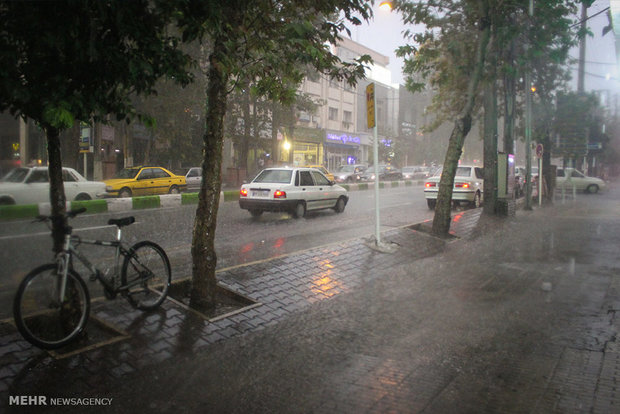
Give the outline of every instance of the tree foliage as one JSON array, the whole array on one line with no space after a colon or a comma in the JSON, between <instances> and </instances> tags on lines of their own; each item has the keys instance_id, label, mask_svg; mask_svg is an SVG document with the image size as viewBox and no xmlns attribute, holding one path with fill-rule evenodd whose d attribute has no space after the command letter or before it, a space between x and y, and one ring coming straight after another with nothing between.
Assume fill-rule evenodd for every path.
<instances>
[{"instance_id":1,"label":"tree foliage","mask_svg":"<svg viewBox=\"0 0 620 414\"><path fill-rule=\"evenodd\" d=\"M215 272L217 262L214 241L221 183L222 151L224 124L228 96L232 89L242 86L246 80L258 96L264 96L273 101L289 103L294 100L297 86L305 76L302 68L309 66L337 80L344 80L352 86L365 74L363 65L371 59L366 56L345 63L331 52L329 44L336 44L347 23L357 24L370 16L371 10L368 2L357 0L286 0L277 2L269 0L232 0L221 2L190 0L170 0L166 5L177 14L177 23L185 41L201 40L209 45L206 96L206 130L203 140L203 180L200 191L192 244L193 271L191 301L199 305L213 306L215 302L216 281Z\"/></svg>"},{"instance_id":2,"label":"tree foliage","mask_svg":"<svg viewBox=\"0 0 620 414\"><path fill-rule=\"evenodd\" d=\"M566 62L569 50L575 40L571 17L575 10L575 1L551 0L547 2L536 2L536 12L531 17L528 12L529 0L504 0L500 1L474 0L430 0L411 2L398 2L397 6L402 12L405 23L426 25L426 30L421 33L406 32L406 36L412 44L399 48L398 54L405 57L404 72L408 75L407 86L412 91L420 90L427 83L436 92L430 109L437 115L433 128L448 120L457 119L456 129L460 128L458 120L465 120L465 108L471 107L471 115L474 119L480 111L482 85L503 79L506 103L506 125L512 125L512 105L517 101L515 83L527 70L534 74L533 81L543 83L545 92L550 94L566 80L566 70L562 65ZM435 216L434 230L445 235L449 228L449 207L439 200ZM463 146L450 144L448 151L456 151L446 155L446 162L457 163ZM483 27L490 27L490 40L480 56L481 39L486 35ZM452 180L446 180L446 187L443 192L440 185L440 197L451 198ZM477 82L479 58L483 60L484 70ZM444 165L444 175L450 174L454 167ZM521 94L529 90L529 85L521 85ZM504 134L512 134L512 127L507 127ZM476 89L470 92L470 87L475 84ZM436 220L443 223L435 227Z\"/></svg>"},{"instance_id":3,"label":"tree foliage","mask_svg":"<svg viewBox=\"0 0 620 414\"><path fill-rule=\"evenodd\" d=\"M106 121L109 114L123 120L137 115L130 96L154 93L153 85L160 77L170 77L183 84L192 80L186 68L190 60L178 47L180 38L168 34L169 10L157 6L166 0L136 0L128 1L106 0L20 1L0 0L0 111L8 110L14 115L32 119L41 125L47 134L50 184L50 198L53 216L60 217L65 210L65 199L61 173L62 158L58 136L60 131L71 127L75 120L90 121ZM61 249L63 220L56 220L53 232L55 250Z\"/></svg>"}]
</instances>

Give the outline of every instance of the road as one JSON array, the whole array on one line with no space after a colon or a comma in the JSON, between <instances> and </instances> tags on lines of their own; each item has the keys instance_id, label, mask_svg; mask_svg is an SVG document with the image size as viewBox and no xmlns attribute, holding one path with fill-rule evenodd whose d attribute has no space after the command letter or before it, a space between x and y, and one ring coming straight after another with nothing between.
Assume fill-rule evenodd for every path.
<instances>
[{"instance_id":1,"label":"road","mask_svg":"<svg viewBox=\"0 0 620 414\"><path fill-rule=\"evenodd\" d=\"M222 202L219 209L216 241L219 269L242 264L358 237L373 236L375 228L374 191L352 191L344 213L338 214L331 210L308 212L304 219L295 219L285 213L265 213L259 219L252 218L247 211L241 210L236 202ZM136 223L123 230L123 240L130 244L143 239L149 239L161 245L171 258L173 279L191 276L191 242L196 205L176 208L139 210L123 213L111 213L81 216L71 221L75 234L87 239L112 239L115 234L115 228L106 224L109 218L130 215L136 216ZM50 231L43 224L26 221L0 223L0 254L2 266L0 281L0 319L10 315L10 304L17 285L27 272L40 264L49 262L52 256ZM380 193L381 229L403 226L432 218L432 212L427 209L421 186L382 189ZM81 251L96 263L102 257L107 264L112 262L113 249L85 245ZM100 288L91 289L91 295L99 296Z\"/></svg>"}]
</instances>

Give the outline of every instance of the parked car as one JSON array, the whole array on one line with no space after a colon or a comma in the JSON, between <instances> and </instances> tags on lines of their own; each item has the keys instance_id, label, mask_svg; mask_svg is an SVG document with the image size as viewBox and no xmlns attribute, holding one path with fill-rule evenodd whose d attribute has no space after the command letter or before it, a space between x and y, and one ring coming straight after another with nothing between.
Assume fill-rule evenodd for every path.
<instances>
[{"instance_id":1,"label":"parked car","mask_svg":"<svg viewBox=\"0 0 620 414\"><path fill-rule=\"evenodd\" d=\"M309 168L313 168L318 170L322 172L330 181L335 181L335 176L324 167L325 166L319 165L306 165L305 167Z\"/></svg>"},{"instance_id":2,"label":"parked car","mask_svg":"<svg viewBox=\"0 0 620 414\"><path fill-rule=\"evenodd\" d=\"M361 180L362 175L366 169L366 166L361 164L350 164L348 165L343 165L338 168L335 174L335 181L341 183L352 183L357 182Z\"/></svg>"},{"instance_id":3,"label":"parked car","mask_svg":"<svg viewBox=\"0 0 620 414\"><path fill-rule=\"evenodd\" d=\"M306 212L311 210L332 209L342 214L349 199L347 190L331 181L322 173L315 168L269 168L262 171L249 183L241 186L239 204L242 209L248 210L253 217L259 217L264 211L277 212L290 212L296 219L305 216Z\"/></svg>"},{"instance_id":4,"label":"parked car","mask_svg":"<svg viewBox=\"0 0 620 414\"><path fill-rule=\"evenodd\" d=\"M391 165L378 165L379 175L379 180L381 181L402 180L402 175L399 169ZM370 166L364 173L361 178L362 181L371 181L375 180L375 175L374 166Z\"/></svg>"},{"instance_id":5,"label":"parked car","mask_svg":"<svg viewBox=\"0 0 620 414\"><path fill-rule=\"evenodd\" d=\"M571 168L563 169L559 168L557 169L556 186L559 189L572 190L573 185L577 191L581 191L589 193L596 193L607 188L604 180L594 177L590 177L575 169Z\"/></svg>"},{"instance_id":6,"label":"parked car","mask_svg":"<svg viewBox=\"0 0 620 414\"><path fill-rule=\"evenodd\" d=\"M192 167L185 173L186 187L186 191L191 192L195 192L199 191L201 185L202 177L202 167Z\"/></svg>"},{"instance_id":7,"label":"parked car","mask_svg":"<svg viewBox=\"0 0 620 414\"><path fill-rule=\"evenodd\" d=\"M41 203L50 201L48 167L18 167L9 172L0 182L0 205L25 204ZM103 197L105 194L105 186L104 182L89 181L72 168L63 167L62 172L65 195L68 201L90 200Z\"/></svg>"},{"instance_id":8,"label":"parked car","mask_svg":"<svg viewBox=\"0 0 620 414\"><path fill-rule=\"evenodd\" d=\"M476 208L480 206L483 201L484 175L483 168L472 166L458 166L456 171L452 196L453 203L464 204L468 204ZM440 175L436 175L426 180L424 188L424 193L429 209L434 209L436 205L437 196L439 189Z\"/></svg>"},{"instance_id":9,"label":"parked car","mask_svg":"<svg viewBox=\"0 0 620 414\"><path fill-rule=\"evenodd\" d=\"M119 197L127 197L149 195L168 194L177 194L186 189L186 182L184 176L176 175L162 167L141 166L139 167L124 168L117 173L114 179L105 180L106 190L108 196Z\"/></svg>"},{"instance_id":10,"label":"parked car","mask_svg":"<svg viewBox=\"0 0 620 414\"><path fill-rule=\"evenodd\" d=\"M425 179L429 177L429 168L422 166L406 166L401 169L402 178L407 179L416 180Z\"/></svg>"}]
</instances>

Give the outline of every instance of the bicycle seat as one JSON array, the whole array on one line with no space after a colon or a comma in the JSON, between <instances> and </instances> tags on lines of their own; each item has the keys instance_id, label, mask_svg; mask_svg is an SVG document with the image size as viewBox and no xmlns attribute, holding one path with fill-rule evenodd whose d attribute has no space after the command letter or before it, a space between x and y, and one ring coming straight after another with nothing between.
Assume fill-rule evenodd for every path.
<instances>
[{"instance_id":1,"label":"bicycle seat","mask_svg":"<svg viewBox=\"0 0 620 414\"><path fill-rule=\"evenodd\" d=\"M132 216L128 216L130 217L126 217L118 219L109 219L108 224L109 225L115 225L120 228L121 227L129 225L135 222L135 218Z\"/></svg>"}]
</instances>

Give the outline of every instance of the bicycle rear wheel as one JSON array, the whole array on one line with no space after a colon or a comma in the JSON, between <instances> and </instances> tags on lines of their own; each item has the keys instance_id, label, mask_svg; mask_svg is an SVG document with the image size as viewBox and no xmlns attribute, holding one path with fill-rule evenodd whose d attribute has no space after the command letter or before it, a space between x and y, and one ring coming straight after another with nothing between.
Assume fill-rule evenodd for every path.
<instances>
[{"instance_id":1,"label":"bicycle rear wheel","mask_svg":"<svg viewBox=\"0 0 620 414\"><path fill-rule=\"evenodd\" d=\"M141 241L132 246L128 254L124 259L121 274L121 281L123 286L127 287L127 297L132 306L144 310L150 310L159 306L167 296L171 281L171 273L169 260L165 252L161 247L154 243L149 241Z\"/></svg>"},{"instance_id":2,"label":"bicycle rear wheel","mask_svg":"<svg viewBox=\"0 0 620 414\"><path fill-rule=\"evenodd\" d=\"M29 273L19 285L13 304L13 312L16 325L21 334L27 341L36 346L45 349L54 349L62 347L76 338L83 330L88 320L90 308L90 298L85 284L79 275L72 270L68 270L64 297L60 299L60 284L62 278L57 271L57 265L52 263L40 266Z\"/></svg>"}]
</instances>

